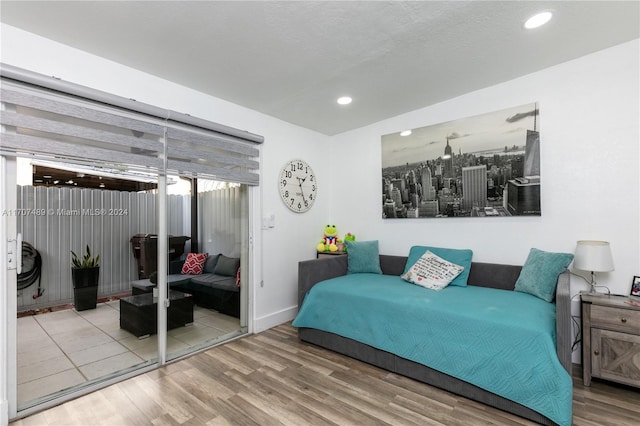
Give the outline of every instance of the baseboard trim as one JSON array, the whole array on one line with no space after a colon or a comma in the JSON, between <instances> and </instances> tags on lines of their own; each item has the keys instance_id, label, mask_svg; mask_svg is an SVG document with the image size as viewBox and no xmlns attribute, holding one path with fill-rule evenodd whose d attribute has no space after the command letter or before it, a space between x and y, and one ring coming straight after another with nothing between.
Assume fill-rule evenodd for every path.
<instances>
[{"instance_id":1,"label":"baseboard trim","mask_svg":"<svg viewBox=\"0 0 640 426\"><path fill-rule=\"evenodd\" d=\"M283 323L290 321L294 319L297 313L298 309L297 305L296 305L267 315L259 318L254 319L253 329L253 333L258 333L274 327Z\"/></svg>"}]
</instances>

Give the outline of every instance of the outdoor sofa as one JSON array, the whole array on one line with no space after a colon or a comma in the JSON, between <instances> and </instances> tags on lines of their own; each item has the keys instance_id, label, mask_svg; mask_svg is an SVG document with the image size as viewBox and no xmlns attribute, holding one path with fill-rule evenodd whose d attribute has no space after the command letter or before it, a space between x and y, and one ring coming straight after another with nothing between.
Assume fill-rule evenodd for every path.
<instances>
[{"instance_id":1,"label":"outdoor sofa","mask_svg":"<svg viewBox=\"0 0 640 426\"><path fill-rule=\"evenodd\" d=\"M169 263L169 274L166 279L170 289L180 291L191 294L196 305L215 310L221 313L238 318L240 317L240 289L238 275L240 264L240 259L226 256L222 254L208 256L201 274L181 274L184 260L177 260ZM148 293L153 291L157 281L157 272L152 274L149 279L137 280L132 282L132 294Z\"/></svg>"}]
</instances>

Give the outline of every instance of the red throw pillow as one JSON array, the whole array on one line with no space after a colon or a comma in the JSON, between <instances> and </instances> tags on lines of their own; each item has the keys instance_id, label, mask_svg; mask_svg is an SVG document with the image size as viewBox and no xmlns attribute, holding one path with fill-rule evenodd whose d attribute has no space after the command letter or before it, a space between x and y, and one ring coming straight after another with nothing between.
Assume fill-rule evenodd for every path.
<instances>
[{"instance_id":1,"label":"red throw pillow","mask_svg":"<svg viewBox=\"0 0 640 426\"><path fill-rule=\"evenodd\" d=\"M182 267L181 274L199 275L203 272L204 265L208 256L208 253L189 253Z\"/></svg>"}]
</instances>

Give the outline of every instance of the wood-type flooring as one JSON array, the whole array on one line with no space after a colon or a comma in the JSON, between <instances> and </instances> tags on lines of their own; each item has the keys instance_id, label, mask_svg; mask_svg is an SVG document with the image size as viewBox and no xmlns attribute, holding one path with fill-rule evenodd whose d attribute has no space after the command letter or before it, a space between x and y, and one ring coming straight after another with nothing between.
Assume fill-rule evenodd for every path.
<instances>
[{"instance_id":1,"label":"wood-type flooring","mask_svg":"<svg viewBox=\"0 0 640 426\"><path fill-rule=\"evenodd\" d=\"M329 351L299 341L295 329L288 323L266 331L239 339L143 374L11 423L11 426L44 425L295 425L532 425L527 420ZM574 372L573 425L605 426L640 425L640 390L595 380L589 388L582 385L581 368L577 365Z\"/></svg>"}]
</instances>

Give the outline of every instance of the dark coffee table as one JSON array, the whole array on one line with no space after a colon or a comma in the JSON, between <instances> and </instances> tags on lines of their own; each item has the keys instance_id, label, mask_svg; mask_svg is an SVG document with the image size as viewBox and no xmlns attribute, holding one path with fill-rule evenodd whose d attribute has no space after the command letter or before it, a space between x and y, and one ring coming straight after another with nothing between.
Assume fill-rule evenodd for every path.
<instances>
[{"instance_id":1,"label":"dark coffee table","mask_svg":"<svg viewBox=\"0 0 640 426\"><path fill-rule=\"evenodd\" d=\"M146 293L123 298L120 299L120 328L130 332L137 337L148 336L157 332L157 298L154 298L152 293ZM170 290L169 295L170 304L167 315L167 328L168 330L184 326L193 322L193 309L194 303L191 294Z\"/></svg>"}]
</instances>

